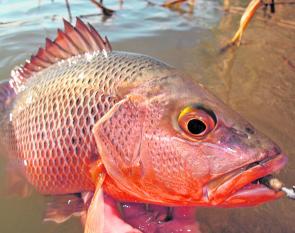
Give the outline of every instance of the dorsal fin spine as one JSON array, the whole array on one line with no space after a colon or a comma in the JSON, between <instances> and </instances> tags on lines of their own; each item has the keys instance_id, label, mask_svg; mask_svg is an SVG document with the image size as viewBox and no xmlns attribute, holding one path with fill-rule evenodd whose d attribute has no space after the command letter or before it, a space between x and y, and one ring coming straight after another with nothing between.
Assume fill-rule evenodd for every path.
<instances>
[{"instance_id":1,"label":"dorsal fin spine","mask_svg":"<svg viewBox=\"0 0 295 233\"><path fill-rule=\"evenodd\" d=\"M72 39L73 44L78 48L80 53L83 52L87 51L88 48L80 34L77 32L76 28L75 28L68 22L64 20L65 33L69 35Z\"/></svg>"},{"instance_id":2,"label":"dorsal fin spine","mask_svg":"<svg viewBox=\"0 0 295 233\"><path fill-rule=\"evenodd\" d=\"M81 45L82 47L81 46L82 52L84 52L89 51L89 47L90 48L86 40L83 36L77 29L78 28L74 28L74 30L78 37Z\"/></svg>"},{"instance_id":3,"label":"dorsal fin spine","mask_svg":"<svg viewBox=\"0 0 295 233\"><path fill-rule=\"evenodd\" d=\"M80 30L82 33L82 35L87 42L90 47L90 49L94 50L94 51L99 49L99 47L95 41L92 35L91 34L91 33L87 26L78 18L77 19L76 26L78 30Z\"/></svg>"},{"instance_id":4,"label":"dorsal fin spine","mask_svg":"<svg viewBox=\"0 0 295 233\"><path fill-rule=\"evenodd\" d=\"M37 56L44 60L46 60L52 64L53 63L55 63L55 57L46 50L42 48L40 48L38 54L37 52Z\"/></svg>"},{"instance_id":5,"label":"dorsal fin spine","mask_svg":"<svg viewBox=\"0 0 295 233\"><path fill-rule=\"evenodd\" d=\"M72 55L78 54L79 50L73 42L64 32L59 29L58 28L57 33L58 35L55 41L59 46L64 48L69 53Z\"/></svg>"},{"instance_id":6,"label":"dorsal fin spine","mask_svg":"<svg viewBox=\"0 0 295 233\"><path fill-rule=\"evenodd\" d=\"M94 28L92 25L88 24L88 26L85 24L77 17L76 25L75 27L65 20L64 21L64 31L58 30L57 32L57 36L55 40L46 39L45 48L40 48L35 55L31 56L31 59L25 63L22 67L17 68L11 72L11 80L9 81L10 85L14 88L15 92L19 92L20 88L24 88L24 83L28 79L35 73L40 71L61 60L67 59L73 56L75 56L89 52L97 51L101 51L106 56L107 52L111 52L112 50L111 46L106 36L104 40L100 35Z\"/></svg>"},{"instance_id":7,"label":"dorsal fin spine","mask_svg":"<svg viewBox=\"0 0 295 233\"><path fill-rule=\"evenodd\" d=\"M66 52L66 51L61 48L55 43L49 39L47 37L46 42L46 46L45 46L47 51L55 57L59 59L64 59L68 58L70 54Z\"/></svg>"},{"instance_id":8,"label":"dorsal fin spine","mask_svg":"<svg viewBox=\"0 0 295 233\"><path fill-rule=\"evenodd\" d=\"M49 63L36 56L31 56L31 59L29 59L33 62L31 63L34 63L43 68L49 67L48 66L52 63Z\"/></svg>"},{"instance_id":9,"label":"dorsal fin spine","mask_svg":"<svg viewBox=\"0 0 295 233\"><path fill-rule=\"evenodd\" d=\"M110 51L108 50L112 51L112 47L106 35L105 37L105 48L107 45L107 49L104 50L108 51Z\"/></svg>"},{"instance_id":10,"label":"dorsal fin spine","mask_svg":"<svg viewBox=\"0 0 295 233\"><path fill-rule=\"evenodd\" d=\"M104 49L105 47L105 45L102 38L93 27L93 26L89 24L91 32L94 36L95 37L99 47Z\"/></svg>"},{"instance_id":11,"label":"dorsal fin spine","mask_svg":"<svg viewBox=\"0 0 295 233\"><path fill-rule=\"evenodd\" d=\"M24 67L25 68L29 70L31 70L35 72L38 72L40 70L40 66L34 65L35 64L30 62L30 63L27 62Z\"/></svg>"}]
</instances>

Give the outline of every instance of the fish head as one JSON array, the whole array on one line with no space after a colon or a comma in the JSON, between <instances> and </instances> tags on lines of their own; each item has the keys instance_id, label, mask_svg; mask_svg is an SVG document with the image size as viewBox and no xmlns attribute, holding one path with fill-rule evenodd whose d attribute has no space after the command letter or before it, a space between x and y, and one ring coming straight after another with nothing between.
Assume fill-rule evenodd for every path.
<instances>
[{"instance_id":1,"label":"fish head","mask_svg":"<svg viewBox=\"0 0 295 233\"><path fill-rule=\"evenodd\" d=\"M275 143L257 130L248 122L201 86L186 78L180 77L176 78L167 77L156 85L152 83L135 91L115 109L114 113L102 120L103 123L95 127L94 132L100 153L107 172L121 190L141 201L169 205L195 205L232 207L239 206L251 206L275 199L281 196L281 192L276 192L259 183L259 179L281 169L287 162L286 157Z\"/></svg>"}]
</instances>

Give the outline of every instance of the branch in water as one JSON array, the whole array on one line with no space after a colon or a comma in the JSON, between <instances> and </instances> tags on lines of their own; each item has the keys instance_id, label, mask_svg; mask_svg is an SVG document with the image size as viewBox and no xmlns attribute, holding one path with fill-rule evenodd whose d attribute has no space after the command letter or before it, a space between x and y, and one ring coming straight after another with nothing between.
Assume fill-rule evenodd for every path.
<instances>
[{"instance_id":1,"label":"branch in water","mask_svg":"<svg viewBox=\"0 0 295 233\"><path fill-rule=\"evenodd\" d=\"M72 22L72 17L70 5L68 0L65 0L68 13L69 17L69 21Z\"/></svg>"},{"instance_id":2,"label":"branch in water","mask_svg":"<svg viewBox=\"0 0 295 233\"><path fill-rule=\"evenodd\" d=\"M239 28L232 39L231 40L230 44L235 44L240 45L241 40L243 32L245 31L248 25L259 7L261 7L263 4L262 0L252 0L246 9L240 21L240 25Z\"/></svg>"},{"instance_id":3,"label":"branch in water","mask_svg":"<svg viewBox=\"0 0 295 233\"><path fill-rule=\"evenodd\" d=\"M104 6L102 2L102 0L99 1L101 2L97 2L96 0L89 0L99 8L103 11L102 12L104 15L105 16L109 17L112 16L115 11Z\"/></svg>"}]
</instances>

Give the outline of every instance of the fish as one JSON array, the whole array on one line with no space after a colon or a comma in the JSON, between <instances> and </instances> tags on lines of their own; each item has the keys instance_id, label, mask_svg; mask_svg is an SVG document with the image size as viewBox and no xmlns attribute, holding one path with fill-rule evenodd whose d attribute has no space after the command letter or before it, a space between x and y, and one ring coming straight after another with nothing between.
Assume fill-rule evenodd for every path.
<instances>
[{"instance_id":1,"label":"fish","mask_svg":"<svg viewBox=\"0 0 295 233\"><path fill-rule=\"evenodd\" d=\"M64 19L64 31L58 29L56 40L46 39L46 45L22 65L15 68L11 73L10 79L0 84L0 145L6 151L9 167L9 177L22 177L27 183L41 194L59 197L66 195L75 195L73 200L51 203L51 217L56 216L58 222L64 221L70 215L81 215L85 226L84 233L97 232L153 232L149 227L158 228L175 216L178 227L184 213L189 213L190 219L195 218L191 208L198 206L235 207L253 206L280 198L284 194L262 184L259 180L282 169L287 162L287 157L276 143L255 128L241 116L195 81L193 77L157 59L141 54L113 50L107 37L103 37L90 25L77 18L75 27ZM150 226L142 227L151 214L173 209L172 214L160 219L154 215ZM10 181L15 190L27 194L24 182L19 182L21 178L15 178ZM135 213L143 214L143 221L134 223ZM193 225L193 232L199 232L198 227Z\"/></svg>"}]
</instances>

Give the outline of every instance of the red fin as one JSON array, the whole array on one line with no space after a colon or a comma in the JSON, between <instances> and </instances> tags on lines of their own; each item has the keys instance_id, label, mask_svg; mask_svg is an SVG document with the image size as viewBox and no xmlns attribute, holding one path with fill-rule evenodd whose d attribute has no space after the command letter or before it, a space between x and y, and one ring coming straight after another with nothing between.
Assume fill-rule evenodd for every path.
<instances>
[{"instance_id":1,"label":"red fin","mask_svg":"<svg viewBox=\"0 0 295 233\"><path fill-rule=\"evenodd\" d=\"M72 194L68 195L54 196L47 204L47 208L44 215L44 221L52 221L57 223L61 223L64 222L73 216L80 216L86 209L84 202L82 198L79 194Z\"/></svg>"},{"instance_id":2,"label":"red fin","mask_svg":"<svg viewBox=\"0 0 295 233\"><path fill-rule=\"evenodd\" d=\"M92 51L98 50L100 49L99 45L96 41L88 27L78 18L77 17L76 27L81 33L83 37L87 42L89 48L90 46L90 50L94 50Z\"/></svg>"},{"instance_id":3,"label":"red fin","mask_svg":"<svg viewBox=\"0 0 295 233\"><path fill-rule=\"evenodd\" d=\"M54 42L53 42L49 39L47 38L46 40L45 49L51 54L59 60L62 60L67 58L71 56L72 56L72 55L68 53L58 45Z\"/></svg>"},{"instance_id":4,"label":"red fin","mask_svg":"<svg viewBox=\"0 0 295 233\"><path fill-rule=\"evenodd\" d=\"M102 188L103 183L105 179L105 174L103 173L99 173L101 174L97 177L96 186L96 190L90 204L87 214L85 222L85 226L84 233L103 233L104 224L104 204Z\"/></svg>"},{"instance_id":5,"label":"red fin","mask_svg":"<svg viewBox=\"0 0 295 233\"><path fill-rule=\"evenodd\" d=\"M30 59L32 63L33 63L40 67L45 68L49 66L50 64L51 66L51 63L40 58L41 57L31 56L31 59Z\"/></svg>"},{"instance_id":6,"label":"red fin","mask_svg":"<svg viewBox=\"0 0 295 233\"><path fill-rule=\"evenodd\" d=\"M73 43L74 44L78 47L81 53L89 51L89 49L88 45L86 41L83 37L79 30L78 31L77 27L73 27L70 23L65 20L64 21L65 33L72 39Z\"/></svg>"},{"instance_id":7,"label":"red fin","mask_svg":"<svg viewBox=\"0 0 295 233\"><path fill-rule=\"evenodd\" d=\"M40 48L37 53L36 56L38 58L42 60L47 61L50 65L56 62L57 60L54 56L44 49L42 48Z\"/></svg>"},{"instance_id":8,"label":"red fin","mask_svg":"<svg viewBox=\"0 0 295 233\"><path fill-rule=\"evenodd\" d=\"M40 48L36 54L22 66L12 71L10 83L13 88L16 92L20 91L20 88L25 81L29 79L32 74L37 72L61 60L64 60L77 55L95 51L102 51L111 52L112 50L111 46L107 38L103 39L99 34L94 28L94 27L88 24L88 26L84 23L77 17L76 26L72 26L68 21L64 20L64 31L58 30L56 39L53 41L47 38L46 41L45 48Z\"/></svg>"},{"instance_id":9,"label":"red fin","mask_svg":"<svg viewBox=\"0 0 295 233\"><path fill-rule=\"evenodd\" d=\"M104 204L103 193L101 187L97 187L93 198L91 202L90 207L87 213L85 225L84 233L103 233L104 223Z\"/></svg>"},{"instance_id":10,"label":"red fin","mask_svg":"<svg viewBox=\"0 0 295 233\"><path fill-rule=\"evenodd\" d=\"M102 189L98 186L92 199L89 209L87 213L84 231L84 233L119 233L117 232L124 233L141 233L141 231L132 227L132 226L127 223L122 219L118 210L118 206L115 200L110 197L104 195Z\"/></svg>"},{"instance_id":11,"label":"red fin","mask_svg":"<svg viewBox=\"0 0 295 233\"><path fill-rule=\"evenodd\" d=\"M64 32L59 29L58 30L58 35L55 42L61 47L65 49L67 52L72 54L72 55L80 53L78 49L69 37Z\"/></svg>"}]
</instances>

